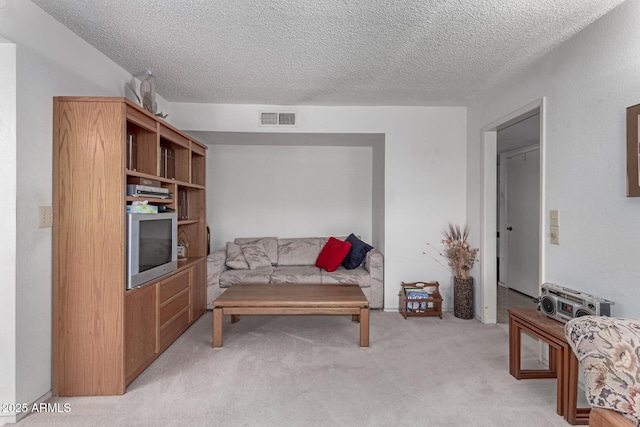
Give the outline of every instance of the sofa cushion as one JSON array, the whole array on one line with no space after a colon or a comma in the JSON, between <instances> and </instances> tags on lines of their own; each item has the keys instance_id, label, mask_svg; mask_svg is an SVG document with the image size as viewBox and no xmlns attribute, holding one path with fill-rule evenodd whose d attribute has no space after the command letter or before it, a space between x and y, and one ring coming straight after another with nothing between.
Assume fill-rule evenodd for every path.
<instances>
[{"instance_id":1,"label":"sofa cushion","mask_svg":"<svg viewBox=\"0 0 640 427\"><path fill-rule=\"evenodd\" d=\"M220 276L220 288L227 288L234 284L244 283L253 284L259 283L260 284L268 284L273 268L269 267L270 268L265 268L253 270L248 269L242 270L225 270Z\"/></svg>"},{"instance_id":2,"label":"sofa cushion","mask_svg":"<svg viewBox=\"0 0 640 427\"><path fill-rule=\"evenodd\" d=\"M278 266L315 266L315 262L320 253L320 238L292 238L290 239L278 239Z\"/></svg>"},{"instance_id":3,"label":"sofa cushion","mask_svg":"<svg viewBox=\"0 0 640 427\"><path fill-rule=\"evenodd\" d=\"M229 268L234 269L249 269L249 266L247 262L243 253L240 245L234 243L228 242L226 245L226 258L225 263Z\"/></svg>"},{"instance_id":4,"label":"sofa cushion","mask_svg":"<svg viewBox=\"0 0 640 427\"><path fill-rule=\"evenodd\" d=\"M238 238L234 239L234 242L239 245L251 243L255 243L259 242L263 244L266 253L270 260L272 265L276 265L278 262L278 239L275 237L263 237L259 238Z\"/></svg>"},{"instance_id":5,"label":"sofa cushion","mask_svg":"<svg viewBox=\"0 0 640 427\"><path fill-rule=\"evenodd\" d=\"M369 288L371 285L371 281L370 274L363 268L359 268L348 270L341 266L337 270L333 272L321 271L321 284L357 284L362 288Z\"/></svg>"},{"instance_id":6,"label":"sofa cushion","mask_svg":"<svg viewBox=\"0 0 640 427\"><path fill-rule=\"evenodd\" d=\"M583 369L587 399L591 406L617 411L636 424L640 425L640 367L638 356L640 352L640 320L611 318L602 316L583 316L571 320L564 326L567 339Z\"/></svg>"},{"instance_id":7,"label":"sofa cushion","mask_svg":"<svg viewBox=\"0 0 640 427\"><path fill-rule=\"evenodd\" d=\"M326 244L323 247L316 261L315 265L329 272L335 271L340 265L348 253L351 247L351 243L343 241L330 237Z\"/></svg>"},{"instance_id":8,"label":"sofa cushion","mask_svg":"<svg viewBox=\"0 0 640 427\"><path fill-rule=\"evenodd\" d=\"M347 237L346 241L350 242L352 245L351 249L348 254L343 261L342 264L347 270L354 269L360 266L364 260L368 252L374 248L359 239L352 233Z\"/></svg>"},{"instance_id":9,"label":"sofa cushion","mask_svg":"<svg viewBox=\"0 0 640 427\"><path fill-rule=\"evenodd\" d=\"M321 271L318 267L312 266L284 266L286 267L277 266L271 275L271 283L275 284L296 283L317 284L321 284Z\"/></svg>"},{"instance_id":10,"label":"sofa cushion","mask_svg":"<svg viewBox=\"0 0 640 427\"><path fill-rule=\"evenodd\" d=\"M241 245L242 252L251 270L259 269L260 268L271 267L270 261L265 251L263 244L259 242L255 243L252 243Z\"/></svg>"}]
</instances>

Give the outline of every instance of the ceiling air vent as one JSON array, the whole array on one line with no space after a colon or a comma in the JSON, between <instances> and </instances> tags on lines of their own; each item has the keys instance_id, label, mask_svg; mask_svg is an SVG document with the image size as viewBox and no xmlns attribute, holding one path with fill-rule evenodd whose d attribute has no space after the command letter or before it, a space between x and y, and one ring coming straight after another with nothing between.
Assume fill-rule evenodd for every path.
<instances>
[{"instance_id":1,"label":"ceiling air vent","mask_svg":"<svg viewBox=\"0 0 640 427\"><path fill-rule=\"evenodd\" d=\"M297 120L297 114L294 112L260 112L260 126L287 126L292 127L296 126Z\"/></svg>"}]
</instances>

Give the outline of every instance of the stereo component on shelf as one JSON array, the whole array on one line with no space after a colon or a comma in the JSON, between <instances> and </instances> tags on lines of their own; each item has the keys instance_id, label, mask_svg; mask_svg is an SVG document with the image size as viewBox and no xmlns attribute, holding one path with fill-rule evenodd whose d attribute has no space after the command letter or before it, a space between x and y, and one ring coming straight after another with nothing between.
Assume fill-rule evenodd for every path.
<instances>
[{"instance_id":1,"label":"stereo component on shelf","mask_svg":"<svg viewBox=\"0 0 640 427\"><path fill-rule=\"evenodd\" d=\"M611 316L611 307L614 303L605 299L551 283L544 283L541 289L540 308L541 312L547 316L555 319L564 323L573 318L590 315L603 316Z\"/></svg>"},{"instance_id":2,"label":"stereo component on shelf","mask_svg":"<svg viewBox=\"0 0 640 427\"><path fill-rule=\"evenodd\" d=\"M127 196L140 197L166 198L170 198L171 196L169 189L166 188L149 186L133 184L127 184Z\"/></svg>"}]
</instances>

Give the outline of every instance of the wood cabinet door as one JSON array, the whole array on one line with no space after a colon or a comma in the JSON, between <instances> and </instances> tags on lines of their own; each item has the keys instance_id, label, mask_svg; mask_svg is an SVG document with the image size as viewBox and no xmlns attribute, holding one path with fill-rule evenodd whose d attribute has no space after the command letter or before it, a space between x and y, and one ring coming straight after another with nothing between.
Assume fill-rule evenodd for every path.
<instances>
[{"instance_id":1,"label":"wood cabinet door","mask_svg":"<svg viewBox=\"0 0 640 427\"><path fill-rule=\"evenodd\" d=\"M192 298L192 320L194 320L201 316L206 310L206 262L204 259L197 262L192 268L192 280L191 284Z\"/></svg>"},{"instance_id":2,"label":"wood cabinet door","mask_svg":"<svg viewBox=\"0 0 640 427\"><path fill-rule=\"evenodd\" d=\"M140 288L128 291L126 295L126 321L125 325L126 333L126 345L125 349L126 359L126 374L127 382L138 373L147 366L150 361L155 357L156 352L157 286L157 282Z\"/></svg>"}]
</instances>

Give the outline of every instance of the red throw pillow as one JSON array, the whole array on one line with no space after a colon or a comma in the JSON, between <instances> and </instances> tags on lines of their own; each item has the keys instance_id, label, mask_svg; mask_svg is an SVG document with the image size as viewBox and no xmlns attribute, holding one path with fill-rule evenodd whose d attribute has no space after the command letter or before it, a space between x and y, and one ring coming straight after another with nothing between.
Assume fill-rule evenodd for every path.
<instances>
[{"instance_id":1,"label":"red throw pillow","mask_svg":"<svg viewBox=\"0 0 640 427\"><path fill-rule=\"evenodd\" d=\"M321 251L316 261L316 266L322 268L328 272L332 272L337 269L350 251L352 244L349 242L341 241L331 236Z\"/></svg>"}]
</instances>

